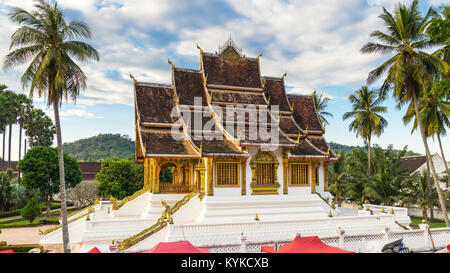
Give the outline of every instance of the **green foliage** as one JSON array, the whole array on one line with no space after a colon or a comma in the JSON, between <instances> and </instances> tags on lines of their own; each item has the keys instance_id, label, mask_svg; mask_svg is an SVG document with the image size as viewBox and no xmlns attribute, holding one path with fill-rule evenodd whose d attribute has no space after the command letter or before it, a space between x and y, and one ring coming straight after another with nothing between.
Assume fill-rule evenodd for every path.
<instances>
[{"instance_id":1,"label":"green foliage","mask_svg":"<svg viewBox=\"0 0 450 273\"><path fill-rule=\"evenodd\" d=\"M159 177L159 181L162 182L172 182L173 180L173 174L172 172L174 168L172 166L168 166L170 167L165 168L164 173L160 172Z\"/></svg>"},{"instance_id":2,"label":"green foliage","mask_svg":"<svg viewBox=\"0 0 450 273\"><path fill-rule=\"evenodd\" d=\"M316 91L314 91L313 94L313 99L315 106L316 111L320 122L322 126L328 125L329 124L325 116L333 117L334 116L330 113L325 111L325 109L328 105L328 101L331 100L327 97L324 97L323 99L323 94L317 95Z\"/></svg>"},{"instance_id":3,"label":"green foliage","mask_svg":"<svg viewBox=\"0 0 450 273\"><path fill-rule=\"evenodd\" d=\"M11 249L16 252L19 253L27 253L32 249L36 248L40 249L41 253L43 252L43 246L39 245L7 245L9 246L0 247L0 250L7 250Z\"/></svg>"},{"instance_id":4,"label":"green foliage","mask_svg":"<svg viewBox=\"0 0 450 273\"><path fill-rule=\"evenodd\" d=\"M113 159L103 160L100 172L96 176L97 181L100 183L99 190L102 196L112 196L118 199L122 199L131 195L142 188L144 183L144 175L143 164L137 164L129 159L120 159L117 158Z\"/></svg>"},{"instance_id":5,"label":"green foliage","mask_svg":"<svg viewBox=\"0 0 450 273\"><path fill-rule=\"evenodd\" d=\"M448 7L443 8L442 17L438 17L432 18L429 22L429 24L425 31L426 33L429 37L431 42L442 44L450 44L450 6L446 6Z\"/></svg>"},{"instance_id":6,"label":"green foliage","mask_svg":"<svg viewBox=\"0 0 450 273\"><path fill-rule=\"evenodd\" d=\"M64 143L63 148L64 151L80 161L98 161L109 158L117 157L121 159L134 157L135 149L135 143L126 135L121 136L120 134L100 134L100 135L84 139L81 139L71 143Z\"/></svg>"},{"instance_id":7,"label":"green foliage","mask_svg":"<svg viewBox=\"0 0 450 273\"><path fill-rule=\"evenodd\" d=\"M25 219L27 219L31 224L34 220L34 219L42 214L42 212L38 204L34 198L31 198L28 203L21 211L21 216Z\"/></svg>"},{"instance_id":8,"label":"green foliage","mask_svg":"<svg viewBox=\"0 0 450 273\"><path fill-rule=\"evenodd\" d=\"M0 172L0 210L8 210L13 206L12 189L11 183L13 175L12 169L8 168L5 172Z\"/></svg>"},{"instance_id":9,"label":"green foliage","mask_svg":"<svg viewBox=\"0 0 450 273\"><path fill-rule=\"evenodd\" d=\"M26 135L30 138L30 147L39 146L51 146L53 143L54 136L56 133L56 128L51 119L40 109L33 109L25 113L23 120L23 126L26 131Z\"/></svg>"},{"instance_id":10,"label":"green foliage","mask_svg":"<svg viewBox=\"0 0 450 273\"><path fill-rule=\"evenodd\" d=\"M56 148L48 147L41 147L37 146L28 151L24 158L19 162L18 167L23 174L22 184L28 189L38 191L40 196L49 203L51 196L59 192L59 177L58 154ZM64 153L64 170L66 187L73 187L82 181L81 171L76 160Z\"/></svg>"}]
</instances>

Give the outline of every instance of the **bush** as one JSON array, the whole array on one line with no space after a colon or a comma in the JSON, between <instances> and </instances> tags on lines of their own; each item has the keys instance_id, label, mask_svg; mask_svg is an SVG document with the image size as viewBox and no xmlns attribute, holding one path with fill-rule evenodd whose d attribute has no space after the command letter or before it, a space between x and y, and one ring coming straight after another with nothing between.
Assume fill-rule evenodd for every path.
<instances>
[{"instance_id":1,"label":"bush","mask_svg":"<svg viewBox=\"0 0 450 273\"><path fill-rule=\"evenodd\" d=\"M32 249L36 248L40 249L41 252L43 252L43 246L39 245L9 245L7 246L0 246L0 250L6 250L11 249L16 252L19 253L27 253Z\"/></svg>"},{"instance_id":2,"label":"bush","mask_svg":"<svg viewBox=\"0 0 450 273\"><path fill-rule=\"evenodd\" d=\"M95 181L84 181L72 188L67 189L67 199L71 200L74 204L75 206L79 208L80 207L89 205L93 204L98 197L99 187L99 183Z\"/></svg>"},{"instance_id":3,"label":"bush","mask_svg":"<svg viewBox=\"0 0 450 273\"><path fill-rule=\"evenodd\" d=\"M25 219L27 219L31 224L34 220L34 219L41 215L42 215L42 211L38 204L34 198L31 198L27 205L21 210L21 216Z\"/></svg>"}]
</instances>

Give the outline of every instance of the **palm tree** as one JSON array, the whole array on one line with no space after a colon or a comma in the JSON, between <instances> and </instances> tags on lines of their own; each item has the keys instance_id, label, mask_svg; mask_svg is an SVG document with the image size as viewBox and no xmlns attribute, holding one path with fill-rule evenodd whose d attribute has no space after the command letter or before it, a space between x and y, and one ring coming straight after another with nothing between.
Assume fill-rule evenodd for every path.
<instances>
[{"instance_id":1,"label":"palm tree","mask_svg":"<svg viewBox=\"0 0 450 273\"><path fill-rule=\"evenodd\" d=\"M59 108L63 98L75 101L81 90L86 88L86 76L79 66L75 63L74 58L82 62L92 59L99 60L99 54L93 47L84 42L72 39L78 38L87 39L91 37L91 30L85 23L75 20L67 24L63 14L56 2L52 4L46 0L38 0L34 6L36 10L29 12L20 8L12 8L9 14L10 21L21 25L12 36L10 48L19 47L7 55L4 61L3 69L6 70L18 65L23 64L31 60L21 79L23 87L30 87L30 99L36 89L39 96L45 97L49 106L53 106L56 129L59 164L61 209L63 240L64 251L70 253L68 231L64 167L61 131L59 113Z\"/></svg>"},{"instance_id":2,"label":"palm tree","mask_svg":"<svg viewBox=\"0 0 450 273\"><path fill-rule=\"evenodd\" d=\"M421 173L415 173L411 179L405 181L403 189L404 189L404 199L406 202L410 202L419 206L422 210L423 219L428 222L427 210L433 207L437 200L436 188L432 187L431 189L428 185L427 177L429 176L427 171L425 170Z\"/></svg>"},{"instance_id":3,"label":"palm tree","mask_svg":"<svg viewBox=\"0 0 450 273\"><path fill-rule=\"evenodd\" d=\"M21 158L21 153L22 135L22 131L26 114L30 111L32 107L32 103L30 99L28 99L25 95L21 94L19 94L17 98L18 98L18 114L17 121L19 125L19 145L18 150L19 148L18 155L18 159L20 162ZM20 185L21 179L21 174L19 169L18 176L18 182Z\"/></svg>"},{"instance_id":4,"label":"palm tree","mask_svg":"<svg viewBox=\"0 0 450 273\"><path fill-rule=\"evenodd\" d=\"M450 127L450 121L449 117L450 113L450 103L444 99L444 94L436 92L431 92L432 94L425 93L423 97L418 100L418 106L422 121L425 127L425 133L426 137L432 137L437 136L437 138L445 168L447 173L449 173L449 171L442 145L441 136L446 136L446 127ZM413 133L417 128L418 123L415 115L414 114L414 107L410 104L404 117L403 118L404 123L407 124L414 118L413 127L411 133Z\"/></svg>"},{"instance_id":5,"label":"palm tree","mask_svg":"<svg viewBox=\"0 0 450 273\"><path fill-rule=\"evenodd\" d=\"M379 105L384 101L384 97L376 98L376 93L373 91L369 91L367 86L363 86L349 97L353 108L351 112L347 112L343 115L343 119L353 118L353 120L349 126L349 130L356 132L357 137L360 136L368 143L368 175L371 176L371 139L373 134L380 136L384 130L388 123L379 113L383 113L387 112L387 107Z\"/></svg>"},{"instance_id":6,"label":"palm tree","mask_svg":"<svg viewBox=\"0 0 450 273\"><path fill-rule=\"evenodd\" d=\"M6 133L7 117L6 106L6 101L3 95L4 93L2 92L6 91L8 87L4 84L0 84L0 131L3 135L3 141L2 154L1 161L0 170L3 170L5 154L5 141Z\"/></svg>"},{"instance_id":7,"label":"palm tree","mask_svg":"<svg viewBox=\"0 0 450 273\"><path fill-rule=\"evenodd\" d=\"M23 124L25 131L26 136L30 137L30 148L37 146L51 146L53 143L53 139L56 132L56 129L51 119L40 109L33 109L26 113L24 117Z\"/></svg>"},{"instance_id":8,"label":"palm tree","mask_svg":"<svg viewBox=\"0 0 450 273\"><path fill-rule=\"evenodd\" d=\"M384 172L375 174L374 176L370 178L366 188L366 193L370 198L374 199L384 205L390 206L400 199L399 183L402 181L403 177L395 175L396 174L386 171Z\"/></svg>"},{"instance_id":9,"label":"palm tree","mask_svg":"<svg viewBox=\"0 0 450 273\"><path fill-rule=\"evenodd\" d=\"M409 6L399 3L394 10L394 15L383 8L383 13L379 16L383 21L386 27L386 33L378 30L371 33L371 37L379 39L381 43L370 42L363 46L361 50L362 53L393 53L395 54L380 66L369 73L367 81L370 84L374 82L387 72L386 78L381 86L380 91L382 97L393 87L393 96L398 100L404 98L413 103L416 116L420 116L418 107L417 98L423 94L425 87L425 81L431 81L431 75L435 75L438 70L447 73L449 65L439 58L420 50L428 48L434 45L424 34L423 30L434 10L430 9L425 17L422 17L418 7L418 1L414 0ZM439 200L444 217L447 226L450 226L442 193L439 188L439 182L427 143L424 126L420 117L418 123L427 158L429 161L433 177L439 196Z\"/></svg>"},{"instance_id":10,"label":"palm tree","mask_svg":"<svg viewBox=\"0 0 450 273\"><path fill-rule=\"evenodd\" d=\"M328 101L331 100L327 97L323 98L323 94L317 95L316 91L314 91L312 96L317 114L322 127L329 124L325 116L328 116L333 117L333 114L330 113L325 111L325 109L328 105Z\"/></svg>"},{"instance_id":11,"label":"palm tree","mask_svg":"<svg viewBox=\"0 0 450 273\"><path fill-rule=\"evenodd\" d=\"M345 169L346 165L345 163L346 153L339 153L340 160L331 164L328 173L330 183L329 188L330 193L334 194L334 200L332 201L340 206L346 194L346 188L345 183L346 173Z\"/></svg>"}]
</instances>

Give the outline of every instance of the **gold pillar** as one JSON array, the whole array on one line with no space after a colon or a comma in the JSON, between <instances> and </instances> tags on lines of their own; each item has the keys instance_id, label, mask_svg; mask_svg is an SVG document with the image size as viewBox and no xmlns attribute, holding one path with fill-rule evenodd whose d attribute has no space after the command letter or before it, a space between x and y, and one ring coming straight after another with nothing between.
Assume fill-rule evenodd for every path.
<instances>
[{"instance_id":1,"label":"gold pillar","mask_svg":"<svg viewBox=\"0 0 450 273\"><path fill-rule=\"evenodd\" d=\"M242 195L246 195L246 163L247 159L241 159L241 193Z\"/></svg>"},{"instance_id":2,"label":"gold pillar","mask_svg":"<svg viewBox=\"0 0 450 273\"><path fill-rule=\"evenodd\" d=\"M328 170L329 162L324 162L324 166L323 164L324 170L324 191L327 191L328 189Z\"/></svg>"},{"instance_id":3,"label":"gold pillar","mask_svg":"<svg viewBox=\"0 0 450 273\"><path fill-rule=\"evenodd\" d=\"M155 158L151 158L150 161L150 177L153 191L151 191L155 194L159 193L159 174L157 173L158 167L158 160Z\"/></svg>"},{"instance_id":4,"label":"gold pillar","mask_svg":"<svg viewBox=\"0 0 450 273\"><path fill-rule=\"evenodd\" d=\"M318 163L312 162L310 164L310 172L311 182L310 180L311 191L312 193L316 192L316 184L315 179L316 175L315 171L316 165Z\"/></svg>"},{"instance_id":5,"label":"gold pillar","mask_svg":"<svg viewBox=\"0 0 450 273\"><path fill-rule=\"evenodd\" d=\"M149 165L149 160L150 159L146 158L144 160L144 189L148 189L152 190L151 189L149 186L149 169L148 171Z\"/></svg>"},{"instance_id":6,"label":"gold pillar","mask_svg":"<svg viewBox=\"0 0 450 273\"><path fill-rule=\"evenodd\" d=\"M288 194L288 158L283 158L283 194Z\"/></svg>"},{"instance_id":7,"label":"gold pillar","mask_svg":"<svg viewBox=\"0 0 450 273\"><path fill-rule=\"evenodd\" d=\"M209 157L206 159L207 163L206 169L207 173L207 194L208 196L212 196L214 194L213 187L213 158Z\"/></svg>"}]
</instances>

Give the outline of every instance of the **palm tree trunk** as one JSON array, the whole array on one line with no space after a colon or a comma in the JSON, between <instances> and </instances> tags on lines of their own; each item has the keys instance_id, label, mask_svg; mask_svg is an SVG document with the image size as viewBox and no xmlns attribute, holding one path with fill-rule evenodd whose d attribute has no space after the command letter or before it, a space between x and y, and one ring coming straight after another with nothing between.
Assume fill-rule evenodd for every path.
<instances>
[{"instance_id":1,"label":"palm tree trunk","mask_svg":"<svg viewBox=\"0 0 450 273\"><path fill-rule=\"evenodd\" d=\"M22 124L18 125L20 126L19 133L19 156L18 161L22 160L21 159L21 149L22 133ZM18 183L20 186L21 178L21 173L19 169L18 171Z\"/></svg>"},{"instance_id":2,"label":"palm tree trunk","mask_svg":"<svg viewBox=\"0 0 450 273\"><path fill-rule=\"evenodd\" d=\"M8 147L9 145L8 156L8 168L11 168L11 146L12 130L12 124L10 124L9 127L9 143Z\"/></svg>"},{"instance_id":3,"label":"palm tree trunk","mask_svg":"<svg viewBox=\"0 0 450 273\"><path fill-rule=\"evenodd\" d=\"M427 183L428 189L430 193L432 192L431 181L431 176L430 165L428 159L426 160L427 166ZM430 220L433 220L434 216L433 214L433 210L434 208L432 204L429 209L430 213Z\"/></svg>"},{"instance_id":4,"label":"palm tree trunk","mask_svg":"<svg viewBox=\"0 0 450 273\"><path fill-rule=\"evenodd\" d=\"M438 141L442 157L443 160L445 165L447 177L447 188L450 182L450 175L446 159L445 158L441 141L440 136L441 135L437 134Z\"/></svg>"},{"instance_id":5,"label":"palm tree trunk","mask_svg":"<svg viewBox=\"0 0 450 273\"><path fill-rule=\"evenodd\" d=\"M436 190L438 194L439 201L444 218L447 227L450 227L450 224L442 193L440 188L439 186L439 182L435 169L433 161L432 162L431 157L424 130L424 129L421 117L419 111L417 102L417 98L415 92L412 92L413 96L413 101L416 117L420 131L421 136L424 144L426 155L430 163L432 174L435 184Z\"/></svg>"},{"instance_id":6,"label":"palm tree trunk","mask_svg":"<svg viewBox=\"0 0 450 273\"><path fill-rule=\"evenodd\" d=\"M59 111L58 107L59 107L58 103L55 99L53 103L57 141L58 159L60 182L60 193L59 193L61 201L61 209L62 229L63 245L65 253L70 253L69 238L68 226L67 215L66 192L65 186L64 163L63 157L62 142L61 130L60 126Z\"/></svg>"},{"instance_id":7,"label":"palm tree trunk","mask_svg":"<svg viewBox=\"0 0 450 273\"><path fill-rule=\"evenodd\" d=\"M3 140L2 155L2 159L1 166L0 170L3 170L4 169L5 157L5 144L6 130L6 126L3 131Z\"/></svg>"},{"instance_id":8,"label":"palm tree trunk","mask_svg":"<svg viewBox=\"0 0 450 273\"><path fill-rule=\"evenodd\" d=\"M368 176L371 176L371 138L369 135L368 140Z\"/></svg>"}]
</instances>

